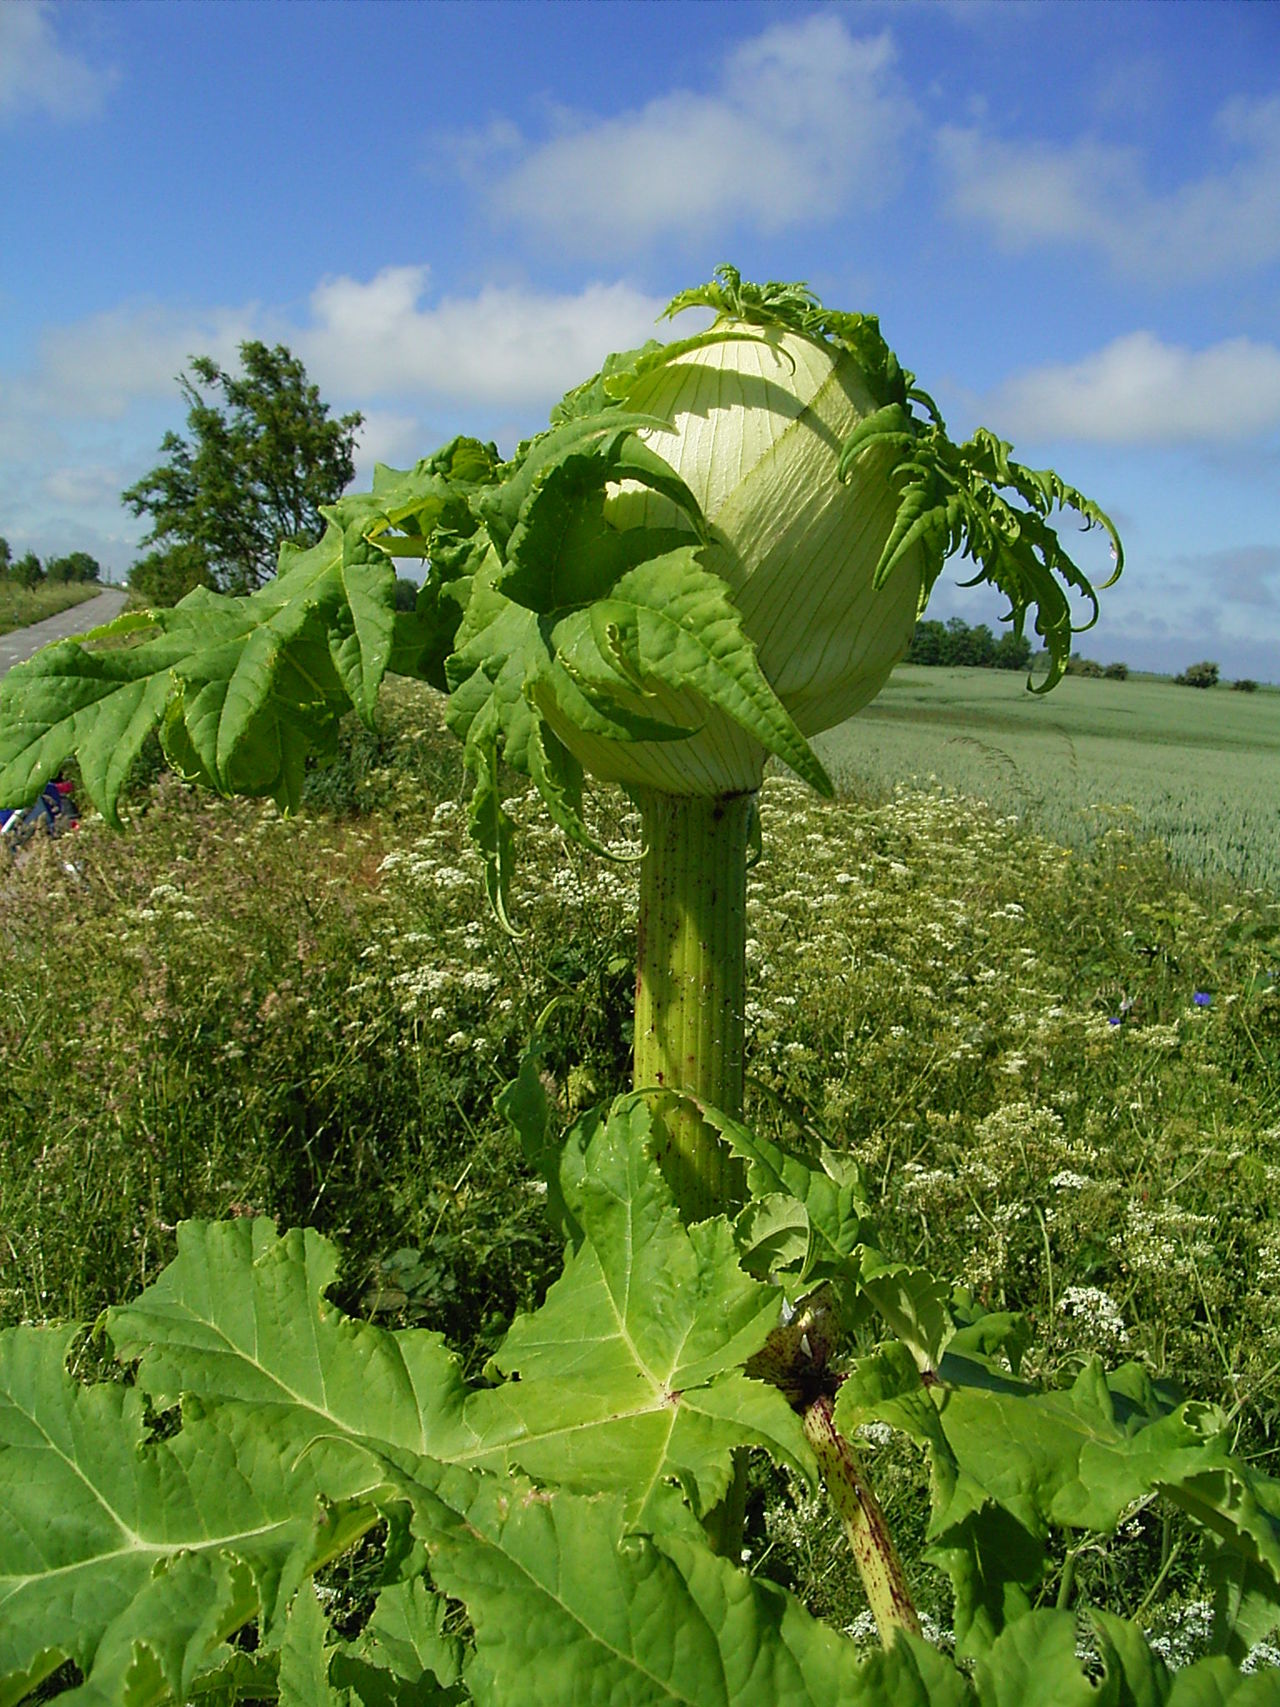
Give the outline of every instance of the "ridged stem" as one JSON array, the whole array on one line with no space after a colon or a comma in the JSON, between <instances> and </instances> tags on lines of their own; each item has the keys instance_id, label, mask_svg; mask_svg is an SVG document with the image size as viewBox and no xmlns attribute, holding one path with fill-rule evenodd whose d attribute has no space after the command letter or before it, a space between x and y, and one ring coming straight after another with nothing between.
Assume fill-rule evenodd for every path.
<instances>
[{"instance_id":1,"label":"ridged stem","mask_svg":"<svg viewBox=\"0 0 1280 1707\"><path fill-rule=\"evenodd\" d=\"M733 1117L742 1114L745 1011L746 870L755 795L750 793L711 798L638 791L643 836L638 937L633 1087L690 1093ZM739 1207L745 1197L745 1172L695 1110L672 1095L658 1095L653 1106L658 1162L687 1224ZM730 1486L722 1502L703 1521L711 1544L723 1556L736 1559L741 1547L746 1495L746 1457L737 1451Z\"/></svg>"},{"instance_id":2,"label":"ridged stem","mask_svg":"<svg viewBox=\"0 0 1280 1707\"><path fill-rule=\"evenodd\" d=\"M754 794L694 798L644 790L638 795L643 829L635 1014L634 1087L690 1093L735 1117L742 1112L745 1005L746 873ZM693 1222L740 1204L745 1194L741 1168L694 1109L660 1096L655 1102L660 1164L685 1221Z\"/></svg>"}]
</instances>

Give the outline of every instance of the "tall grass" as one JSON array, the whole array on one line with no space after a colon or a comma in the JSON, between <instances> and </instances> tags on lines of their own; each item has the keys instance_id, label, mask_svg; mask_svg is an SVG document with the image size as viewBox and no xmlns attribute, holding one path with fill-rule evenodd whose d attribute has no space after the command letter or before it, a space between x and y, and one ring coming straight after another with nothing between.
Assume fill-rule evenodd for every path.
<instances>
[{"instance_id":1,"label":"tall grass","mask_svg":"<svg viewBox=\"0 0 1280 1707\"><path fill-rule=\"evenodd\" d=\"M180 1218L261 1213L321 1227L345 1247L340 1299L347 1308L441 1329L478 1368L513 1313L537 1295L557 1258L533 1188L492 1101L541 1023L546 1080L565 1116L627 1086L636 892L634 825L621 798L601 802L599 832L619 857L600 862L567 845L527 796L508 803L523 824L514 940L493 922L464 829L457 761L430 691L406 689L389 699L382 736L353 732L339 766L314 778L312 815L288 822L268 807L212 801L165 778L154 785L124 838L95 825L29 854L0 889L0 1321L86 1318L135 1289L172 1255ZM886 1248L1035 1323L1031 1366L1057 1380L1090 1348L1222 1403L1245 1450L1276 1464L1280 1408L1280 906L1273 892L1206 888L1177 873L1165 849L1114 827L1077 852L976 805L929 789L819 803L781 777L763 795L765 855L750 884L749 1118L785 1137L821 1135L861 1158L874 1185ZM815 1608L851 1623L860 1605L832 1536L781 1481L755 1488L751 1537L759 1567L796 1583ZM1185 1581L1179 1531L1138 1512L1120 1604ZM890 1509L918 1556L926 1508L916 1456L892 1440L873 1449Z\"/></svg>"},{"instance_id":2,"label":"tall grass","mask_svg":"<svg viewBox=\"0 0 1280 1707\"><path fill-rule=\"evenodd\" d=\"M103 590L98 584L76 583L40 584L33 588L26 588L8 581L0 580L0 634L7 633L33 624L94 597Z\"/></svg>"}]
</instances>

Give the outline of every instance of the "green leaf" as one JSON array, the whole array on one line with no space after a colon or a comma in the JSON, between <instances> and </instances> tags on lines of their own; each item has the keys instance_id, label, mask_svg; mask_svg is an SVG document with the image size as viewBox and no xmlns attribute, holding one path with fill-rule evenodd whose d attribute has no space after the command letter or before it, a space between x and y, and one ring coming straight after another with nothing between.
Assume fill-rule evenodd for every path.
<instances>
[{"instance_id":1,"label":"green leaf","mask_svg":"<svg viewBox=\"0 0 1280 1707\"><path fill-rule=\"evenodd\" d=\"M808 1276L813 1254L813 1235L809 1217L803 1205L785 1193L775 1193L750 1200L735 1221L735 1234L742 1265L746 1271L763 1279L789 1271L798 1274L802 1279Z\"/></svg>"},{"instance_id":2,"label":"green leaf","mask_svg":"<svg viewBox=\"0 0 1280 1707\"><path fill-rule=\"evenodd\" d=\"M280 1653L278 1685L280 1707L349 1707L350 1697L345 1690L341 1693L330 1687L329 1676L330 1653L327 1648L329 1628L313 1586L304 1582L295 1595L284 1630Z\"/></svg>"},{"instance_id":3,"label":"green leaf","mask_svg":"<svg viewBox=\"0 0 1280 1707\"><path fill-rule=\"evenodd\" d=\"M64 1362L74 1330L19 1328L0 1334L0 1644L0 1702L11 1703L68 1658L86 1675L84 1702L154 1702L161 1686L180 1696L200 1671L222 1662L222 1639L255 1613L276 1618L304 1570L350 1545L377 1515L358 1507L344 1512L319 1504L322 1484L339 1497L353 1497L374 1484L368 1467L323 1451L302 1455L303 1441L286 1426L266 1428L252 1414L192 1414L172 1440L151 1440L141 1389L115 1382L86 1386L69 1378Z\"/></svg>"},{"instance_id":4,"label":"green leaf","mask_svg":"<svg viewBox=\"0 0 1280 1707\"><path fill-rule=\"evenodd\" d=\"M693 530L701 536L705 525L693 495L668 464L631 433L595 441L588 450L578 450L541 470L526 498L504 549L505 567L495 583L504 595L544 616L585 604L608 594L620 577L639 562L686 542L678 530L642 528L620 530L605 520L604 501L608 486L630 480L664 494L686 514Z\"/></svg>"},{"instance_id":5,"label":"green leaf","mask_svg":"<svg viewBox=\"0 0 1280 1707\"><path fill-rule=\"evenodd\" d=\"M807 1479L813 1476L812 1459L796 1416L775 1389L741 1376L741 1366L763 1345L779 1316L780 1294L742 1274L729 1224L719 1218L685 1229L661 1175L645 1150L652 1133L647 1105L640 1098L622 1099L591 1140L571 1207L583 1236L539 1310L517 1318L490 1368L510 1378L502 1388L477 1394L468 1418L483 1440L500 1444L488 1457L514 1463L536 1479L579 1491L625 1490L631 1520L643 1525L673 1479L701 1515L717 1503L728 1485L733 1447L761 1444Z\"/></svg>"},{"instance_id":6,"label":"green leaf","mask_svg":"<svg viewBox=\"0 0 1280 1707\"><path fill-rule=\"evenodd\" d=\"M438 582L426 601L435 603L412 641L394 616L394 559L398 542L416 555L425 551L436 526L475 531L466 495L493 478L487 448L459 440L405 475L382 469L381 490L326 507L327 531L311 548L282 547L278 575L248 597L230 597L198 588L171 609L127 614L76 642L58 643L11 670L0 683L0 798L26 800L74 756L92 803L116 824L120 792L148 733L161 728L170 761L193 779L224 792L273 796L282 806L297 807L306 758L330 749L338 717L354 706L367 721L391 660L433 678L441 673L445 643Z\"/></svg>"},{"instance_id":7,"label":"green leaf","mask_svg":"<svg viewBox=\"0 0 1280 1707\"><path fill-rule=\"evenodd\" d=\"M906 1344L922 1370L935 1371L954 1332L949 1310L950 1289L922 1268L888 1260L870 1246L862 1246L859 1277L861 1289L897 1337Z\"/></svg>"},{"instance_id":8,"label":"green leaf","mask_svg":"<svg viewBox=\"0 0 1280 1707\"><path fill-rule=\"evenodd\" d=\"M1239 1635L1228 1638L1238 1659L1261 1620L1260 1599L1280 1608L1280 1487L1228 1456L1218 1413L1193 1401L1171 1409L1139 1371L1128 1368L1107 1379L1096 1359L1088 1362L1070 1389L1042 1391L1015 1379L979 1351L972 1326L953 1339L937 1370L922 1377L905 1345L897 1341L856 1362L841 1389L834 1419L844 1433L877 1419L904 1430L929 1451L933 1486L929 1555L951 1575L955 1592L958 1648L965 1652L982 1652L1004 1626L1028 1611L1031 1591L1048 1570L1045 1543L1051 1526L1108 1534L1132 1505L1156 1491L1171 1499L1221 1539L1218 1544L1251 1565L1249 1619Z\"/></svg>"},{"instance_id":9,"label":"green leaf","mask_svg":"<svg viewBox=\"0 0 1280 1707\"><path fill-rule=\"evenodd\" d=\"M796 1204L806 1219L808 1234L802 1258L798 1242L789 1242L774 1275L785 1282L790 1295L821 1280L835 1281L849 1298L857 1287L862 1264L861 1251L870 1227L866 1184L856 1164L824 1147L816 1164L750 1129L698 1100L699 1111L733 1153L747 1162L747 1189L754 1200ZM742 1222L743 1235L750 1238L753 1219Z\"/></svg>"},{"instance_id":10,"label":"green leaf","mask_svg":"<svg viewBox=\"0 0 1280 1707\"><path fill-rule=\"evenodd\" d=\"M1258 1671L1250 1675L1242 1674L1224 1657L1199 1660L1174 1676L1165 1707L1277 1707L1280 1702L1280 1678L1274 1669Z\"/></svg>"},{"instance_id":11,"label":"green leaf","mask_svg":"<svg viewBox=\"0 0 1280 1707\"><path fill-rule=\"evenodd\" d=\"M669 423L652 415L625 410L615 404L593 413L565 415L544 432L523 443L509 463L499 470L500 479L491 491L475 493L473 507L497 549L505 556L509 541L528 500L551 469L574 454L611 458L623 440L642 428L665 430ZM666 478L676 479L670 468Z\"/></svg>"},{"instance_id":12,"label":"green leaf","mask_svg":"<svg viewBox=\"0 0 1280 1707\"><path fill-rule=\"evenodd\" d=\"M535 1034L522 1057L517 1077L506 1085L496 1100L497 1110L518 1135L527 1164L547 1185L547 1210L554 1227L567 1244L580 1245L584 1234L565 1192L575 1196L586 1149L603 1122L600 1110L587 1110L565 1135L553 1130L551 1104L542 1080L541 1062L547 1045L545 1039Z\"/></svg>"},{"instance_id":13,"label":"green leaf","mask_svg":"<svg viewBox=\"0 0 1280 1707\"><path fill-rule=\"evenodd\" d=\"M622 707L603 710L569 678L553 655L537 615L502 595L494 583L503 566L491 548L475 580L457 638L457 650L446 660L446 679L451 692L445 718L451 731L464 743L464 763L473 780L468 826L485 862L486 888L496 912L510 930L507 903L514 860L511 823L501 808L498 769L500 759L535 782L556 823L574 840L600 853L583 820L581 805L582 765L547 724L539 697L553 700L571 725L607 740L659 740L685 737L690 731Z\"/></svg>"},{"instance_id":14,"label":"green leaf","mask_svg":"<svg viewBox=\"0 0 1280 1707\"><path fill-rule=\"evenodd\" d=\"M576 1488L627 1488L637 1519L676 1482L700 1512L717 1503L727 1482L734 1447L760 1444L807 1477L813 1466L798 1420L778 1392L740 1373L778 1319L780 1294L741 1273L728 1223L716 1220L686 1231L645 1148L651 1130L644 1102L625 1098L607 1121L592 1126L576 1183L564 1174L566 1211L581 1229L581 1240L539 1311L518 1318L495 1360L494 1369L520 1379L469 1392L440 1336L419 1329L393 1333L346 1317L323 1296L337 1269L334 1248L312 1232L277 1237L268 1221L182 1226L177 1258L133 1305L109 1312L109 1330L121 1357L139 1359L136 1382L161 1405L193 1390L207 1403L252 1405L260 1416L280 1414L298 1442L344 1439L477 1466L518 1466L539 1479Z\"/></svg>"},{"instance_id":15,"label":"green leaf","mask_svg":"<svg viewBox=\"0 0 1280 1707\"><path fill-rule=\"evenodd\" d=\"M466 1679L476 1703L520 1707L579 1707L583 1701L607 1701L613 1707L682 1703L704 1707L854 1707L948 1707L969 1700L962 1680L949 1664L920 1644L860 1667L854 1646L811 1618L788 1593L736 1569L692 1536L631 1536L619 1497L584 1498L448 1471L415 1483L400 1479L430 1554L432 1577L443 1591L465 1602L476 1631L476 1655ZM933 1680L949 1676L950 1692L930 1693Z\"/></svg>"},{"instance_id":16,"label":"green leaf","mask_svg":"<svg viewBox=\"0 0 1280 1707\"><path fill-rule=\"evenodd\" d=\"M262 1417L287 1416L295 1437L318 1441L334 1437L365 1438L445 1458L468 1451L472 1437L462 1418L467 1392L456 1360L439 1335L422 1329L393 1333L346 1316L323 1296L337 1273L337 1251L310 1229L277 1236L272 1223L263 1218L222 1223L184 1223L178 1228L178 1256L134 1303L108 1312L108 1330L121 1359L139 1359L136 1381L159 1405L173 1404L184 1392L197 1392L203 1402L252 1404Z\"/></svg>"},{"instance_id":17,"label":"green leaf","mask_svg":"<svg viewBox=\"0 0 1280 1707\"><path fill-rule=\"evenodd\" d=\"M446 1633L447 1605L420 1577L382 1589L367 1625L356 1640L340 1645L329 1664L329 1677L334 1686L350 1688L364 1707L447 1707L464 1699L460 1684L464 1653L463 1641Z\"/></svg>"}]
</instances>

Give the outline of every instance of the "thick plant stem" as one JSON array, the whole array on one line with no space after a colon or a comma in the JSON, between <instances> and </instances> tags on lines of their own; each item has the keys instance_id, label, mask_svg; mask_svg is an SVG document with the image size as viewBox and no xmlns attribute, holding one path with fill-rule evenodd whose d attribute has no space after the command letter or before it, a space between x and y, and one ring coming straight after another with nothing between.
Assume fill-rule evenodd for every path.
<instances>
[{"instance_id":1,"label":"thick plant stem","mask_svg":"<svg viewBox=\"0 0 1280 1707\"><path fill-rule=\"evenodd\" d=\"M644 839L637 952L634 1087L690 1093L735 1117L742 1113L745 995L746 869L754 794L691 798L644 790L639 795ZM740 1167L693 1108L660 1096L655 1110L660 1131L658 1160L687 1223L740 1205L744 1190Z\"/></svg>"},{"instance_id":2,"label":"thick plant stem","mask_svg":"<svg viewBox=\"0 0 1280 1707\"><path fill-rule=\"evenodd\" d=\"M633 1084L635 1088L690 1093L733 1117L742 1114L745 1011L746 871L755 796L689 797L644 790L639 793L643 840L638 937ZM686 1224L739 1207L745 1196L744 1171L694 1109L671 1095L660 1095L654 1103L657 1159ZM743 1453L735 1453L733 1475L724 1501L706 1516L704 1526L713 1547L723 1556L736 1559L742 1544L746 1495L746 1465Z\"/></svg>"},{"instance_id":3,"label":"thick plant stem","mask_svg":"<svg viewBox=\"0 0 1280 1707\"><path fill-rule=\"evenodd\" d=\"M826 1489L842 1520L883 1645L889 1646L896 1631L903 1630L920 1636L921 1628L901 1561L882 1511L853 1447L834 1426L832 1399L820 1394L803 1410L804 1433L815 1453Z\"/></svg>"}]
</instances>

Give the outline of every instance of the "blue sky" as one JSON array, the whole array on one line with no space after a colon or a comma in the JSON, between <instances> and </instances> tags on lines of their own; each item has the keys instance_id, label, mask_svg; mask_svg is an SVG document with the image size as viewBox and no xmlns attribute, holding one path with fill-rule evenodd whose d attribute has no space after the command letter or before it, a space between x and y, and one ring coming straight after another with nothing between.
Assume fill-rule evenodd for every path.
<instances>
[{"instance_id":1,"label":"blue sky","mask_svg":"<svg viewBox=\"0 0 1280 1707\"><path fill-rule=\"evenodd\" d=\"M891 345L938 400L955 437L984 423L1097 499L1120 524L1130 561L1082 652L1157 670L1215 657L1226 675L1280 681L1280 4L897 0L897 4L746 0L539 0L425 4L52 4L7 0L0 16L0 531L18 551L89 550L122 579L144 527L119 505L119 492L155 464L162 432L185 424L175 377L198 352L233 363L239 340L256 336L294 348L336 412L362 410L361 484L377 459L404 466L461 430L512 445L609 351L641 341L669 296L730 260L748 278L806 279L831 307L877 312ZM993 620L998 603L957 589L959 563L939 582L931 614ZM1080 544L1091 569L1106 570L1094 538Z\"/></svg>"}]
</instances>

